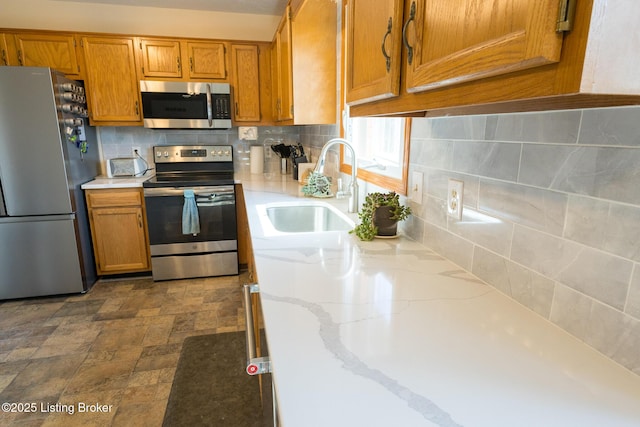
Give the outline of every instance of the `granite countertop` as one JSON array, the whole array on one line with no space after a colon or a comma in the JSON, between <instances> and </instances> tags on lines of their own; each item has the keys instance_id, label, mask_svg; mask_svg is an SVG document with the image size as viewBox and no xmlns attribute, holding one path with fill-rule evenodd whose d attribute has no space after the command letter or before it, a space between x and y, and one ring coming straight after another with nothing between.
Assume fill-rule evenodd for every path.
<instances>
[{"instance_id":1,"label":"granite countertop","mask_svg":"<svg viewBox=\"0 0 640 427\"><path fill-rule=\"evenodd\" d=\"M310 233L270 235L263 228L256 206L274 202L299 200L297 183L288 177L267 182L251 178L242 180L246 202L257 273L260 281L261 301L282 426L563 426L640 426L640 378L546 320L420 244L403 237L362 242L348 232ZM321 199L346 211L346 200Z\"/></svg>"},{"instance_id":2,"label":"granite countertop","mask_svg":"<svg viewBox=\"0 0 640 427\"><path fill-rule=\"evenodd\" d=\"M110 178L106 176L99 176L92 180L86 183L81 185L81 189L85 190L88 189L101 189L124 188L131 188L142 187L142 183L152 177L152 173L139 177L126 177Z\"/></svg>"}]
</instances>

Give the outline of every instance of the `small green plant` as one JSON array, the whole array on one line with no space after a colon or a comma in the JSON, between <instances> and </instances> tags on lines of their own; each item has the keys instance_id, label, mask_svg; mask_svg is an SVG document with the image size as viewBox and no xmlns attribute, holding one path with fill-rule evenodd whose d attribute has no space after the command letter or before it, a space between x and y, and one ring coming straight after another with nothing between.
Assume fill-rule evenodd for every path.
<instances>
[{"instance_id":1,"label":"small green plant","mask_svg":"<svg viewBox=\"0 0 640 427\"><path fill-rule=\"evenodd\" d=\"M354 234L363 241L369 241L374 239L378 232L378 228L374 223L374 216L377 209L382 206L390 206L391 219L398 222L406 219L411 213L410 207L405 206L400 203L398 194L394 192L380 193L382 192L374 192L367 195L358 214L361 223L349 232Z\"/></svg>"},{"instance_id":2,"label":"small green plant","mask_svg":"<svg viewBox=\"0 0 640 427\"><path fill-rule=\"evenodd\" d=\"M313 172L309 175L307 183L303 186L301 190L303 194L307 196L318 197L327 197L331 196L331 178L316 172Z\"/></svg>"}]
</instances>

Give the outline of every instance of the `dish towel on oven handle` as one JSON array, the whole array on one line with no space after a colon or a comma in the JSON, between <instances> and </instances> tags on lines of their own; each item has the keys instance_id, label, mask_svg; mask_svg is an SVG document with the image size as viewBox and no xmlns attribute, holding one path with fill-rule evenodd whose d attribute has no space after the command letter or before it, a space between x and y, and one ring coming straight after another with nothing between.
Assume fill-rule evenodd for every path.
<instances>
[{"instance_id":1,"label":"dish towel on oven handle","mask_svg":"<svg viewBox=\"0 0 640 427\"><path fill-rule=\"evenodd\" d=\"M182 233L196 235L200 232L200 225L197 205L195 199L195 194L193 189L184 189L184 202L182 216Z\"/></svg>"}]
</instances>

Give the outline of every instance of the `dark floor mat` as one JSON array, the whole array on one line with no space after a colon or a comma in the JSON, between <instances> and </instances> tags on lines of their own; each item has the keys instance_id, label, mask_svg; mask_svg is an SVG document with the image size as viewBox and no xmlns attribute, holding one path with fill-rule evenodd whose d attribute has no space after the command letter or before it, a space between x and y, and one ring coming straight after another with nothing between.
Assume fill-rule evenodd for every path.
<instances>
[{"instance_id":1,"label":"dark floor mat","mask_svg":"<svg viewBox=\"0 0 640 427\"><path fill-rule=\"evenodd\" d=\"M260 386L258 378L245 374L246 363L245 336L244 331L218 334L190 337L185 339L172 386L163 423L164 427L198 426L261 427L265 425L260 397Z\"/></svg>"}]
</instances>

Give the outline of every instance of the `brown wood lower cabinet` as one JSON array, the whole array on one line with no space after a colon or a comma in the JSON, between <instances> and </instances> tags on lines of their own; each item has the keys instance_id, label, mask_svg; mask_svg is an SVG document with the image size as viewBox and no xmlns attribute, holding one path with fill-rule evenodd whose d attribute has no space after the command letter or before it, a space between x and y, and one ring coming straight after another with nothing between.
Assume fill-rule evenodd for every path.
<instances>
[{"instance_id":1,"label":"brown wood lower cabinet","mask_svg":"<svg viewBox=\"0 0 640 427\"><path fill-rule=\"evenodd\" d=\"M239 263L242 267L246 266L249 274L249 279L250 283L254 283L258 281L254 260L252 246L245 201L243 192L242 185L236 183L236 205L238 237L238 255Z\"/></svg>"},{"instance_id":2,"label":"brown wood lower cabinet","mask_svg":"<svg viewBox=\"0 0 640 427\"><path fill-rule=\"evenodd\" d=\"M85 191L90 221L94 253L98 275L118 274L149 271L150 267L149 247L143 194L141 188L128 188L124 189L102 189Z\"/></svg>"}]
</instances>

